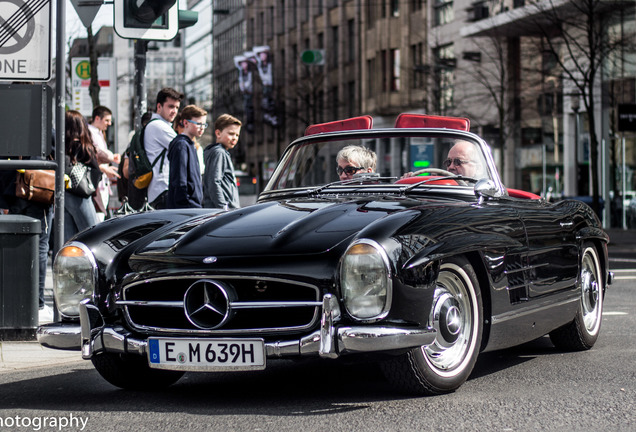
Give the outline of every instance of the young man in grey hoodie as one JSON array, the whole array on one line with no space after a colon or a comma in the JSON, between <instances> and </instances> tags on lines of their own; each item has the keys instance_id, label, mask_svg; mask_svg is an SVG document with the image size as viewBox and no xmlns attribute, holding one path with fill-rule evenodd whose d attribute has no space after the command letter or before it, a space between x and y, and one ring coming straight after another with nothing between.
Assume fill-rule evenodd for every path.
<instances>
[{"instance_id":1,"label":"young man in grey hoodie","mask_svg":"<svg viewBox=\"0 0 636 432\"><path fill-rule=\"evenodd\" d=\"M228 114L222 114L215 120L215 132L216 142L207 146L204 151L205 170L203 176L203 207L212 208L232 209L240 207L238 191L235 178L233 165L229 151L237 145L242 124L240 120Z\"/></svg>"}]
</instances>

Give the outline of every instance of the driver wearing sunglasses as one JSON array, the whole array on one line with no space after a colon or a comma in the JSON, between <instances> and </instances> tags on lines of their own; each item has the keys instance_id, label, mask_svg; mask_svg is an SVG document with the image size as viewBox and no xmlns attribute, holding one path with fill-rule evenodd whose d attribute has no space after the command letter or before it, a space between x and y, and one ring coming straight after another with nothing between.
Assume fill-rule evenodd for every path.
<instances>
[{"instance_id":1,"label":"driver wearing sunglasses","mask_svg":"<svg viewBox=\"0 0 636 432\"><path fill-rule=\"evenodd\" d=\"M442 162L443 168L453 174L467 177L480 178L484 174L480 172L482 167L477 156L477 152L473 143L466 141L457 141L449 151L447 159ZM413 172L406 172L401 178L413 177Z\"/></svg>"},{"instance_id":2,"label":"driver wearing sunglasses","mask_svg":"<svg viewBox=\"0 0 636 432\"><path fill-rule=\"evenodd\" d=\"M354 174L366 172L370 173L375 172L377 160L376 153L366 147L351 145L343 148L339 151L336 158L337 164L336 171L341 181L342 180L349 180L353 178Z\"/></svg>"},{"instance_id":3,"label":"driver wearing sunglasses","mask_svg":"<svg viewBox=\"0 0 636 432\"><path fill-rule=\"evenodd\" d=\"M476 161L475 148L474 144L466 141L458 141L449 151L447 158L443 163L445 169L454 174L469 177L475 177L478 171L479 165Z\"/></svg>"}]
</instances>

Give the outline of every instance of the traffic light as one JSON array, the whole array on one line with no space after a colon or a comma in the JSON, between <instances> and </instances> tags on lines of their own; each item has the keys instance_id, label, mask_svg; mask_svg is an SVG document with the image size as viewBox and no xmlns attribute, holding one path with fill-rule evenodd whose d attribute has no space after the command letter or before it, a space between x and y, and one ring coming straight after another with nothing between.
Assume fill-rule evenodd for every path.
<instances>
[{"instance_id":1,"label":"traffic light","mask_svg":"<svg viewBox=\"0 0 636 432\"><path fill-rule=\"evenodd\" d=\"M179 21L178 0L114 0L113 6L114 14L114 27L117 34L123 38L153 40L170 40L177 36L179 28Z\"/></svg>"},{"instance_id":2,"label":"traffic light","mask_svg":"<svg viewBox=\"0 0 636 432\"><path fill-rule=\"evenodd\" d=\"M178 14L178 25L179 29L186 28L191 26L195 24L198 20L198 12L194 11L186 10L179 9Z\"/></svg>"},{"instance_id":3,"label":"traffic light","mask_svg":"<svg viewBox=\"0 0 636 432\"><path fill-rule=\"evenodd\" d=\"M301 61L306 64L311 65L324 65L325 61L324 60L324 50L315 49L313 50L306 50L301 53Z\"/></svg>"}]
</instances>

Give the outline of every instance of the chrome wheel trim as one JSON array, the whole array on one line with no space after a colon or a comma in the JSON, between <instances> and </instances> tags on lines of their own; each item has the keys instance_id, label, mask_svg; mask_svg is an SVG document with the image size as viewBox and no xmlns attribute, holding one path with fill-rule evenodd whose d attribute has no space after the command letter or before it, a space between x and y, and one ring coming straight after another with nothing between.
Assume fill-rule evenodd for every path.
<instances>
[{"instance_id":1,"label":"chrome wheel trim","mask_svg":"<svg viewBox=\"0 0 636 432\"><path fill-rule=\"evenodd\" d=\"M599 280L600 268L598 257L596 252L593 248L589 247L584 250L584 254L581 262L580 285L581 292L582 318L586 331L591 335L596 335L599 331L602 318L602 306L603 302L602 289L602 281Z\"/></svg>"},{"instance_id":2,"label":"chrome wheel trim","mask_svg":"<svg viewBox=\"0 0 636 432\"><path fill-rule=\"evenodd\" d=\"M432 371L443 377L451 377L462 372L470 361L472 352L476 349L476 334L479 316L477 312L478 306L474 287L469 277L462 268L454 264L442 264L434 296L430 322L437 331L437 337L434 343L421 349L425 359Z\"/></svg>"}]
</instances>

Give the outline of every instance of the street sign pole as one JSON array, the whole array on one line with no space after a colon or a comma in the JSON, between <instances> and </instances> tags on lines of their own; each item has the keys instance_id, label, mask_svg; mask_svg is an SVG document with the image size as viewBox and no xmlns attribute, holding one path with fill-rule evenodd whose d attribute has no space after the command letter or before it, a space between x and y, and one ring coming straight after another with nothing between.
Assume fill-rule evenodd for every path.
<instances>
[{"instance_id":1,"label":"street sign pole","mask_svg":"<svg viewBox=\"0 0 636 432\"><path fill-rule=\"evenodd\" d=\"M64 180L65 164L65 115L66 73L65 69L66 61L66 53L65 49L66 31L65 25L66 21L66 12L65 1L57 1L57 11L56 26L57 30L56 45L56 86L55 105L56 141L55 158L57 163L55 185L55 206L56 210L54 220L54 253L60 250L64 241L65 184ZM60 318L54 299L54 322L58 322Z\"/></svg>"},{"instance_id":2,"label":"street sign pole","mask_svg":"<svg viewBox=\"0 0 636 432\"><path fill-rule=\"evenodd\" d=\"M141 127L141 117L147 110L146 87L145 79L146 57L148 42L147 40L137 39L134 43L134 68L135 66L134 77L135 91L134 95L135 103L135 109L134 126L135 130L139 130Z\"/></svg>"}]
</instances>

